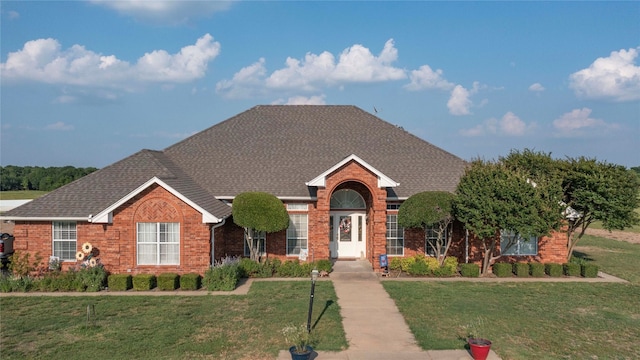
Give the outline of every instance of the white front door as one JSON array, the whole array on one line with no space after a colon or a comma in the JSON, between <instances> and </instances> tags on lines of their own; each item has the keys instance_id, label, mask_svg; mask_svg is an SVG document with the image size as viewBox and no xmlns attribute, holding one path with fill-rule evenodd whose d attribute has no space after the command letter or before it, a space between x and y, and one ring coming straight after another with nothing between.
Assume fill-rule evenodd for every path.
<instances>
[{"instance_id":1,"label":"white front door","mask_svg":"<svg viewBox=\"0 0 640 360\"><path fill-rule=\"evenodd\" d=\"M344 211L346 212L331 212L330 219L330 253L332 258L361 258L365 257L366 247L366 235L365 212Z\"/></svg>"}]
</instances>

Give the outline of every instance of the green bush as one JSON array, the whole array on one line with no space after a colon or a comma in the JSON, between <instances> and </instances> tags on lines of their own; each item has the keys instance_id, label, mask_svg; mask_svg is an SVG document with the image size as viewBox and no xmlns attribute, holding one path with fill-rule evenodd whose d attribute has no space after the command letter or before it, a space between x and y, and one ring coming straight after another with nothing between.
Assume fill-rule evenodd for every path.
<instances>
[{"instance_id":1,"label":"green bush","mask_svg":"<svg viewBox=\"0 0 640 360\"><path fill-rule=\"evenodd\" d=\"M132 278L131 274L113 274L108 277L108 289L111 291L127 291L133 287Z\"/></svg>"},{"instance_id":2,"label":"green bush","mask_svg":"<svg viewBox=\"0 0 640 360\"><path fill-rule=\"evenodd\" d=\"M565 275L570 276L581 276L581 265L576 263L567 263L563 265L564 273Z\"/></svg>"},{"instance_id":3,"label":"green bush","mask_svg":"<svg viewBox=\"0 0 640 360\"><path fill-rule=\"evenodd\" d=\"M198 290L201 286L201 281L202 279L200 275L196 273L189 273L187 274L181 275L179 280L180 282L180 289L183 290L190 290L188 291Z\"/></svg>"},{"instance_id":4,"label":"green bush","mask_svg":"<svg viewBox=\"0 0 640 360\"><path fill-rule=\"evenodd\" d=\"M138 274L133 277L132 281L133 285L133 289L137 291L147 291L152 289L156 287L156 279L155 275L149 274Z\"/></svg>"},{"instance_id":5,"label":"green bush","mask_svg":"<svg viewBox=\"0 0 640 360\"><path fill-rule=\"evenodd\" d=\"M529 264L527 263L518 262L513 264L513 272L515 273L517 277L529 277L530 273L529 272Z\"/></svg>"},{"instance_id":6,"label":"green bush","mask_svg":"<svg viewBox=\"0 0 640 360\"><path fill-rule=\"evenodd\" d=\"M461 276L466 277L479 277L480 273L480 268L478 264L472 263L462 263L464 264L460 264L460 270Z\"/></svg>"},{"instance_id":7,"label":"green bush","mask_svg":"<svg viewBox=\"0 0 640 360\"><path fill-rule=\"evenodd\" d=\"M159 290L166 291L172 291L177 289L179 285L179 275L175 273L161 273L157 278L157 285Z\"/></svg>"},{"instance_id":8,"label":"green bush","mask_svg":"<svg viewBox=\"0 0 640 360\"><path fill-rule=\"evenodd\" d=\"M400 270L402 269L402 265L401 262L402 258L398 257L391 257L389 263L389 269L392 270Z\"/></svg>"},{"instance_id":9,"label":"green bush","mask_svg":"<svg viewBox=\"0 0 640 360\"><path fill-rule=\"evenodd\" d=\"M495 263L494 265L493 263L492 271L495 276L500 277L511 277L513 273L513 267L511 263Z\"/></svg>"},{"instance_id":10,"label":"green bush","mask_svg":"<svg viewBox=\"0 0 640 360\"><path fill-rule=\"evenodd\" d=\"M401 258L400 263L401 261L401 270L405 272L409 272L409 268L410 268L412 264L416 262L416 258L414 257L408 257L406 258Z\"/></svg>"},{"instance_id":11,"label":"green bush","mask_svg":"<svg viewBox=\"0 0 640 360\"><path fill-rule=\"evenodd\" d=\"M27 292L37 288L37 285L34 279L28 276L22 277L8 277L0 276L0 291L5 293L14 292Z\"/></svg>"},{"instance_id":12,"label":"green bush","mask_svg":"<svg viewBox=\"0 0 640 360\"><path fill-rule=\"evenodd\" d=\"M245 277L249 278L253 277L257 277L257 274L261 272L262 264L249 258L243 258L239 260L239 265L240 273L241 277Z\"/></svg>"},{"instance_id":13,"label":"green bush","mask_svg":"<svg viewBox=\"0 0 640 360\"><path fill-rule=\"evenodd\" d=\"M95 266L93 267L83 268L75 272L75 276L73 284L76 291L86 292L96 292L104 289L107 278L107 273L105 269L101 266Z\"/></svg>"},{"instance_id":14,"label":"green bush","mask_svg":"<svg viewBox=\"0 0 640 360\"><path fill-rule=\"evenodd\" d=\"M432 274L431 270L425 261L421 261L417 260L417 261L412 262L408 269L407 273L414 276L423 276Z\"/></svg>"},{"instance_id":15,"label":"green bush","mask_svg":"<svg viewBox=\"0 0 640 360\"><path fill-rule=\"evenodd\" d=\"M230 291L234 290L240 278L241 272L240 267L238 263L227 263L229 264L217 265L207 270L203 279L203 286L210 291Z\"/></svg>"},{"instance_id":16,"label":"green bush","mask_svg":"<svg viewBox=\"0 0 640 360\"><path fill-rule=\"evenodd\" d=\"M279 267L277 271L277 275L281 277L306 277L310 276L311 269L311 265L307 263L302 264L297 260L287 260Z\"/></svg>"},{"instance_id":17,"label":"green bush","mask_svg":"<svg viewBox=\"0 0 640 360\"><path fill-rule=\"evenodd\" d=\"M7 293L11 292L13 287L12 280L10 277L0 276L0 292L5 293Z\"/></svg>"},{"instance_id":18,"label":"green bush","mask_svg":"<svg viewBox=\"0 0 640 360\"><path fill-rule=\"evenodd\" d=\"M534 277L544 277L545 273L545 265L541 263L530 263L529 265L530 275Z\"/></svg>"},{"instance_id":19,"label":"green bush","mask_svg":"<svg viewBox=\"0 0 640 360\"><path fill-rule=\"evenodd\" d=\"M54 272L46 274L43 278L39 280L38 285L38 290L46 292L66 292L75 290L76 275L76 271L67 271L65 272Z\"/></svg>"},{"instance_id":20,"label":"green bush","mask_svg":"<svg viewBox=\"0 0 640 360\"><path fill-rule=\"evenodd\" d=\"M549 263L545 264L545 273L551 277L561 277L563 274L563 268L562 264L554 263Z\"/></svg>"},{"instance_id":21,"label":"green bush","mask_svg":"<svg viewBox=\"0 0 640 360\"><path fill-rule=\"evenodd\" d=\"M328 273L330 273L332 269L332 263L331 261L327 259L322 259L324 260L319 260L315 262L315 268L319 270L320 271L325 271Z\"/></svg>"},{"instance_id":22,"label":"green bush","mask_svg":"<svg viewBox=\"0 0 640 360\"><path fill-rule=\"evenodd\" d=\"M432 268L432 271L435 276L442 277L448 277L453 276L457 273L458 263L458 259L455 257L446 257L443 266L437 266L436 268Z\"/></svg>"},{"instance_id":23,"label":"green bush","mask_svg":"<svg viewBox=\"0 0 640 360\"><path fill-rule=\"evenodd\" d=\"M599 269L597 265L593 264L585 264L581 266L581 275L586 278L596 278L598 274Z\"/></svg>"}]
</instances>

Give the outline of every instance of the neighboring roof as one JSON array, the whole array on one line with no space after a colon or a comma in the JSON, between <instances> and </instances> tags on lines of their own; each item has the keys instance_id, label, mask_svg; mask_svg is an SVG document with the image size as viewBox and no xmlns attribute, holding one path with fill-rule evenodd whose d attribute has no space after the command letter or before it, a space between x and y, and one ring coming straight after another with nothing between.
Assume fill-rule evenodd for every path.
<instances>
[{"instance_id":1,"label":"neighboring roof","mask_svg":"<svg viewBox=\"0 0 640 360\"><path fill-rule=\"evenodd\" d=\"M144 150L75 181L22 206L3 214L2 218L27 219L88 219L90 215L102 214L123 199L140 190L140 186L153 183L164 184L181 194L195 206L219 219L223 219L231 214L231 208L218 199L231 198L245 191L263 191L287 199L312 199L316 189L305 184L313 183L347 158L357 161L376 174L385 186L398 185L387 189L389 198L406 198L420 191L454 191L466 165L465 161L381 119L354 106L275 105L271 106L257 106L211 127L161 151Z\"/></svg>"},{"instance_id":2,"label":"neighboring roof","mask_svg":"<svg viewBox=\"0 0 640 360\"><path fill-rule=\"evenodd\" d=\"M254 107L188 138L166 149L164 153L177 164L203 188L220 198L232 197L244 191L265 191L284 198L313 198L313 191L306 184L347 157L353 154L398 183L397 187L389 190L389 197L406 198L415 193L429 190L454 191L466 165L465 161L409 133L404 130L354 106L294 105L270 105Z\"/></svg>"}]
</instances>

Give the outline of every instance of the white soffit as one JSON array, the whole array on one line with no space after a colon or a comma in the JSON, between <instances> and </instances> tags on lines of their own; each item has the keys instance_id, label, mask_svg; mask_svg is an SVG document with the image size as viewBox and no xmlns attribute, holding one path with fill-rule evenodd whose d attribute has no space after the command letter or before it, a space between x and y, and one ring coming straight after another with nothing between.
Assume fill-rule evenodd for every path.
<instances>
[{"instance_id":1,"label":"white soffit","mask_svg":"<svg viewBox=\"0 0 640 360\"><path fill-rule=\"evenodd\" d=\"M308 186L322 187L326 187L326 177L333 172L344 165L351 161L355 161L377 176L378 180L378 188L394 187L398 187L399 183L393 180L357 156L352 154L341 161L315 178L305 184Z\"/></svg>"}]
</instances>

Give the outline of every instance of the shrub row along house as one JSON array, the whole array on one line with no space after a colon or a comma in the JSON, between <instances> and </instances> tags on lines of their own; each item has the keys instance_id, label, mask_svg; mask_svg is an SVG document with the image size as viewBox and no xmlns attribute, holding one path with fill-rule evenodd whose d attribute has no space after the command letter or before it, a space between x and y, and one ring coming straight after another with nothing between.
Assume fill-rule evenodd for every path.
<instances>
[{"instance_id":1,"label":"shrub row along house","mask_svg":"<svg viewBox=\"0 0 640 360\"><path fill-rule=\"evenodd\" d=\"M92 243L101 262L110 273L204 273L215 260L228 255L249 256L242 228L233 223L231 207L235 196L243 192L258 191L275 195L284 203L290 218L288 229L273 233L256 233L262 258L297 259L368 259L375 270L379 268L379 255L403 256L430 253L424 231L398 227L397 214L401 203L412 195L424 191L454 191L467 165L465 161L355 106L257 106L209 128L161 151L143 150L4 214L3 218L15 221L15 250L59 257L66 266L75 264L76 253L84 242ZM564 262L567 252L565 235L523 242L509 248L509 254L523 261ZM482 260L478 242L465 231L462 224L455 223L452 230L452 242L449 254L464 262Z\"/></svg>"}]
</instances>

